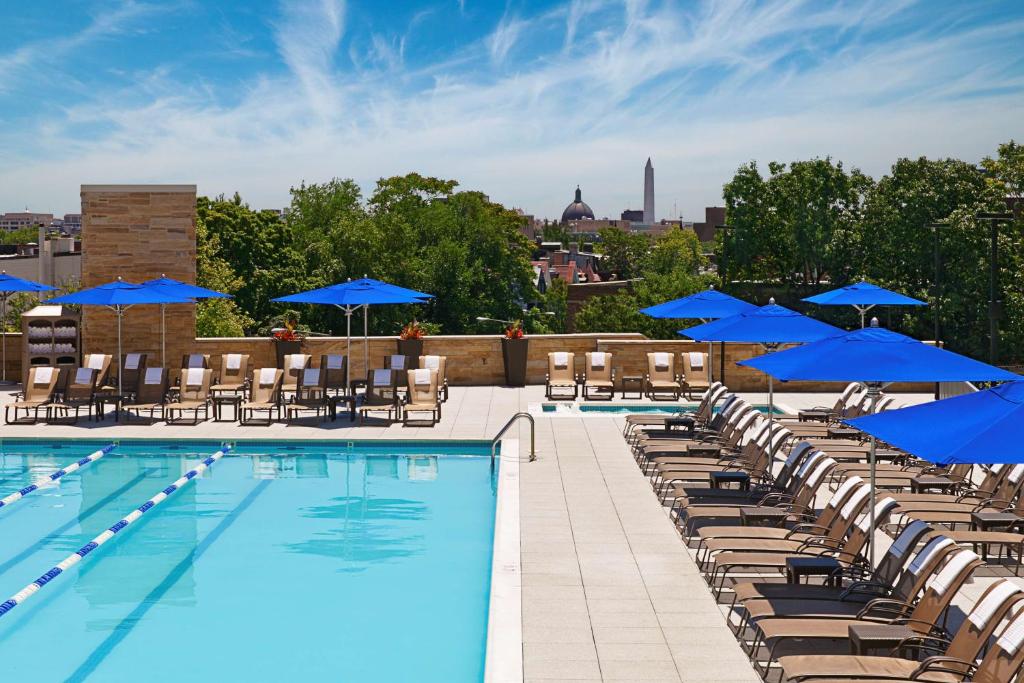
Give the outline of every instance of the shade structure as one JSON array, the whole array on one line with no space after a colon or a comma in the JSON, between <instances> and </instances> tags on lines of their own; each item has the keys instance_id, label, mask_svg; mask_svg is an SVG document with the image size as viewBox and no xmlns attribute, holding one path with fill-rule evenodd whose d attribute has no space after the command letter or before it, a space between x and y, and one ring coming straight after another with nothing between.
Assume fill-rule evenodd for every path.
<instances>
[{"instance_id":1,"label":"shade structure","mask_svg":"<svg viewBox=\"0 0 1024 683\"><path fill-rule=\"evenodd\" d=\"M9 298L12 294L23 292L36 293L44 291L54 291L53 287L7 274L6 271L0 271L0 308L2 308L3 333L2 367L2 382L7 383L6 370L6 322L7 306Z\"/></svg>"},{"instance_id":2,"label":"shade structure","mask_svg":"<svg viewBox=\"0 0 1024 683\"><path fill-rule=\"evenodd\" d=\"M51 299L46 303L72 304L104 306L114 311L117 317L117 330L118 346L117 350L118 372L118 393L122 394L122 321L125 312L134 305L155 304L190 303L190 298L172 296L139 284L124 282L120 278L115 281Z\"/></svg>"},{"instance_id":3,"label":"shade structure","mask_svg":"<svg viewBox=\"0 0 1024 683\"><path fill-rule=\"evenodd\" d=\"M866 384L873 409L884 385L893 382L915 382L1016 380L1019 376L1001 369L921 342L907 336L878 327L878 322L875 318L869 327L807 345L744 361L740 365L755 368L778 379L845 382L858 381ZM876 479L875 438L872 434L869 458L872 495L874 499ZM869 546L872 563L874 559L874 537ZM872 529L874 523L872 506Z\"/></svg>"},{"instance_id":4,"label":"shade structure","mask_svg":"<svg viewBox=\"0 0 1024 683\"><path fill-rule=\"evenodd\" d=\"M183 297L187 300L194 300L214 298L232 298L231 295L175 280L162 275L161 277L143 282L141 285L167 295ZM166 367L166 340L165 317L166 304L161 304L161 365Z\"/></svg>"},{"instance_id":5,"label":"shade structure","mask_svg":"<svg viewBox=\"0 0 1024 683\"><path fill-rule=\"evenodd\" d=\"M704 321L723 318L755 309L755 305L711 288L688 296L639 310L642 314L659 319L700 319ZM708 366L708 381L712 379L713 342L708 342L709 361ZM723 370L724 368L724 352L723 354Z\"/></svg>"},{"instance_id":6,"label":"shade structure","mask_svg":"<svg viewBox=\"0 0 1024 683\"><path fill-rule=\"evenodd\" d=\"M434 296L370 278L362 278L325 287L272 299L276 302L333 305L345 311L347 326L346 354L350 357L346 367L346 383L351 387L350 378L351 357L350 353L351 335L351 314L362 306L364 310L364 365L368 367L368 309L369 305L394 304L410 304L423 303Z\"/></svg>"},{"instance_id":7,"label":"shade structure","mask_svg":"<svg viewBox=\"0 0 1024 683\"><path fill-rule=\"evenodd\" d=\"M962 463L1024 463L1024 381L1013 381L988 389L942 400L848 420L847 423L871 435L918 457L943 465Z\"/></svg>"},{"instance_id":8,"label":"shade structure","mask_svg":"<svg viewBox=\"0 0 1024 683\"><path fill-rule=\"evenodd\" d=\"M899 305L922 306L928 305L927 303L878 286L862 280L860 282L803 299L803 301L820 305L850 305L857 309L861 318L861 328L865 327L865 314L876 305Z\"/></svg>"}]
</instances>

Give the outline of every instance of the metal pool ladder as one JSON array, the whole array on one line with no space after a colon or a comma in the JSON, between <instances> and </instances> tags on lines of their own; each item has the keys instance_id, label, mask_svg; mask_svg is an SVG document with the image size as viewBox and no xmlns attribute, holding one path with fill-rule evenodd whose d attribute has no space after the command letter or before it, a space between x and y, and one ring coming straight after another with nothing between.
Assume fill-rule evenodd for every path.
<instances>
[{"instance_id":1,"label":"metal pool ladder","mask_svg":"<svg viewBox=\"0 0 1024 683\"><path fill-rule=\"evenodd\" d=\"M492 440L491 445L491 461L493 465L496 453L496 446L503 435L508 431L510 427L520 419L524 418L528 420L530 424L530 452L529 461L532 462L536 460L535 440L535 419L529 412L518 412L513 415Z\"/></svg>"}]
</instances>

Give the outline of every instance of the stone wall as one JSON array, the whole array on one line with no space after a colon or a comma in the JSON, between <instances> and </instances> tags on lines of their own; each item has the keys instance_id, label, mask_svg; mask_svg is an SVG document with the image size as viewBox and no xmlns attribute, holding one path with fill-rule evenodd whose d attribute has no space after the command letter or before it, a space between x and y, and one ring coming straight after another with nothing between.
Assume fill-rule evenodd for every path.
<instances>
[{"instance_id":1,"label":"stone wall","mask_svg":"<svg viewBox=\"0 0 1024 683\"><path fill-rule=\"evenodd\" d=\"M196 283L196 186L189 185L82 185L81 192L83 221L82 234L82 286L90 287L109 282L120 277L129 282L139 282L165 275L187 283ZM131 341L123 350L149 353L153 359L158 359L160 352L160 307L155 305L134 306L126 312L123 322L123 338ZM86 306L83 312L83 352L116 352L117 322L114 312L96 306ZM169 364L178 364L175 360L192 347L195 339L195 311L193 305L177 304L166 306L167 352Z\"/></svg>"}]
</instances>

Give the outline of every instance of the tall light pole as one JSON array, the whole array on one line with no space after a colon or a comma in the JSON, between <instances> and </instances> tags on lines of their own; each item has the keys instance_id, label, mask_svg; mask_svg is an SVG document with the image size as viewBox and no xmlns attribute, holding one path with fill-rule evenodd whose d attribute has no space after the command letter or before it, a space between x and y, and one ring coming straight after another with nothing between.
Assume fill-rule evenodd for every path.
<instances>
[{"instance_id":1,"label":"tall light pole","mask_svg":"<svg viewBox=\"0 0 1024 683\"><path fill-rule=\"evenodd\" d=\"M735 229L735 226L724 224L714 225L716 231L721 231L723 235L722 244L722 252L718 269L721 282L721 290L726 293L726 285L728 281L726 274L726 256L728 245L729 235L729 231ZM725 385L725 346L724 342L720 342L720 352L719 356L720 364L720 372L719 381Z\"/></svg>"},{"instance_id":2,"label":"tall light pole","mask_svg":"<svg viewBox=\"0 0 1024 683\"><path fill-rule=\"evenodd\" d=\"M1000 223L1007 223L1013 220L1013 214L1008 212L980 212L975 215L975 220L988 222L989 226L990 251L989 266L989 364L996 365L998 358L998 319L1000 315L1000 301L998 297L998 227Z\"/></svg>"},{"instance_id":3,"label":"tall light pole","mask_svg":"<svg viewBox=\"0 0 1024 683\"><path fill-rule=\"evenodd\" d=\"M933 233L933 241L934 272L932 289L934 330L933 337L936 347L941 347L941 298L942 294L941 281L941 259L939 230L951 227L946 223L932 223L927 226ZM940 399L940 385L936 382L934 393L935 400Z\"/></svg>"}]
</instances>

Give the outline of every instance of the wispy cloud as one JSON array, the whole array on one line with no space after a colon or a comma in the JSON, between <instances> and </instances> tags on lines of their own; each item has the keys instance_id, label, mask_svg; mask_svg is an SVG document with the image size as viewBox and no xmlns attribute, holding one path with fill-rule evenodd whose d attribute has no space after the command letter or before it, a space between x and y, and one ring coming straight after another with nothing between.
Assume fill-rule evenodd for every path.
<instances>
[{"instance_id":1,"label":"wispy cloud","mask_svg":"<svg viewBox=\"0 0 1024 683\"><path fill-rule=\"evenodd\" d=\"M527 23L506 14L501 20L496 28L486 39L487 47L492 61L498 64L504 62L510 50L514 47Z\"/></svg>"},{"instance_id":2,"label":"wispy cloud","mask_svg":"<svg viewBox=\"0 0 1024 683\"><path fill-rule=\"evenodd\" d=\"M345 0L282 0L281 5L282 20L278 23L275 37L278 49L284 61L297 79L309 103L311 109L322 122L334 117L340 109L340 93L336 85L335 66L334 59L344 31Z\"/></svg>"}]
</instances>

